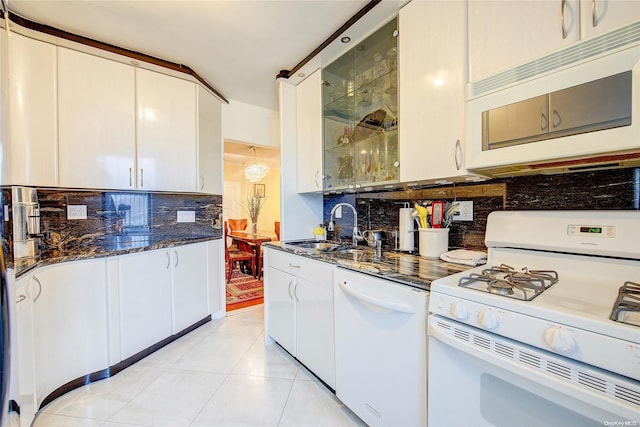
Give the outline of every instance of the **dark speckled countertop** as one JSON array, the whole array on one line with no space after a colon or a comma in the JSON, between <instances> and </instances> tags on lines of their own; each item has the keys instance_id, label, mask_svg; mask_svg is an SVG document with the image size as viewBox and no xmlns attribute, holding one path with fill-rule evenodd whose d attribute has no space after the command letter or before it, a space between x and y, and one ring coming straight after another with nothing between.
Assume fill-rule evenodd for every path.
<instances>
[{"instance_id":1,"label":"dark speckled countertop","mask_svg":"<svg viewBox=\"0 0 640 427\"><path fill-rule=\"evenodd\" d=\"M432 260L416 255L392 251L382 251L379 255L371 248L359 245L357 249L362 252L355 257L351 253L329 252L323 252L315 250L297 248L284 242L269 242L262 244L264 245L298 255L337 265L341 267L389 280L416 287L425 290L429 290L431 281L473 268L469 266L450 263L438 260Z\"/></svg>"},{"instance_id":2,"label":"dark speckled countertop","mask_svg":"<svg viewBox=\"0 0 640 427\"><path fill-rule=\"evenodd\" d=\"M195 237L191 238L177 237L173 239L169 238L153 238L149 235L139 236L104 236L100 238L91 240L91 244L70 246L64 248L56 247L48 247L41 252L40 259L29 260L23 261L21 265L15 264L16 278L37 267L65 262L108 257L153 250L220 239L220 236Z\"/></svg>"}]
</instances>

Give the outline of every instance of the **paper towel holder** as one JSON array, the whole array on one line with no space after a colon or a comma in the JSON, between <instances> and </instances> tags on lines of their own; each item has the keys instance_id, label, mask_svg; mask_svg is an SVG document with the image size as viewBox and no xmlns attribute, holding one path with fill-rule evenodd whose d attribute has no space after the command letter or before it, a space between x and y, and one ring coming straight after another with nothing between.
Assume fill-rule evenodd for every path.
<instances>
[{"instance_id":1,"label":"paper towel holder","mask_svg":"<svg viewBox=\"0 0 640 427\"><path fill-rule=\"evenodd\" d=\"M407 217L408 213L413 210L411 207L411 203L407 201L408 202L395 202L403 206L400 210L398 229L398 235L399 239L397 239L396 251L408 252L411 253L416 250L415 246L414 237L415 228L413 222L413 218ZM404 222L403 219L403 210L405 215Z\"/></svg>"}]
</instances>

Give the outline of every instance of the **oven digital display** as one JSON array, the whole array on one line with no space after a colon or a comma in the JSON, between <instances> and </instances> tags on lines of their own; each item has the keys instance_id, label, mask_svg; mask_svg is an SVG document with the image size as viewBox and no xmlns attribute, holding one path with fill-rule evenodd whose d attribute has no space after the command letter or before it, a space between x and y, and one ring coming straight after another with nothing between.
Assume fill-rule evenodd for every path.
<instances>
[{"instance_id":1,"label":"oven digital display","mask_svg":"<svg viewBox=\"0 0 640 427\"><path fill-rule=\"evenodd\" d=\"M601 234L602 232L602 227L583 227L585 226L579 228L581 233L596 234Z\"/></svg>"},{"instance_id":2,"label":"oven digital display","mask_svg":"<svg viewBox=\"0 0 640 427\"><path fill-rule=\"evenodd\" d=\"M594 225L572 224L567 226L567 234L570 236L586 238L616 238L616 226L610 226L604 225L602 226Z\"/></svg>"}]
</instances>

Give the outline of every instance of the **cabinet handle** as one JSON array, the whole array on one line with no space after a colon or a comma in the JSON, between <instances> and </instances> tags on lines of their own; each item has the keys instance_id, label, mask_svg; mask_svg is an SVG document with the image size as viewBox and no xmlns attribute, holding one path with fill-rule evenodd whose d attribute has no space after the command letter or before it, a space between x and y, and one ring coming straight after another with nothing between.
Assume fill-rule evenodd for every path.
<instances>
[{"instance_id":1,"label":"cabinet handle","mask_svg":"<svg viewBox=\"0 0 640 427\"><path fill-rule=\"evenodd\" d=\"M21 294L19 295L18 296L16 300L16 304L23 302L27 297L25 295Z\"/></svg>"},{"instance_id":2,"label":"cabinet handle","mask_svg":"<svg viewBox=\"0 0 640 427\"><path fill-rule=\"evenodd\" d=\"M167 258L167 262L166 269L169 269L170 265L170 255L168 251L166 252Z\"/></svg>"},{"instance_id":3,"label":"cabinet handle","mask_svg":"<svg viewBox=\"0 0 640 427\"><path fill-rule=\"evenodd\" d=\"M143 168L140 169L141 173L141 177L140 181L141 183L141 187L144 187L144 175Z\"/></svg>"},{"instance_id":4,"label":"cabinet handle","mask_svg":"<svg viewBox=\"0 0 640 427\"><path fill-rule=\"evenodd\" d=\"M298 269L302 266L299 265L296 265L291 263L289 263L289 267Z\"/></svg>"},{"instance_id":5,"label":"cabinet handle","mask_svg":"<svg viewBox=\"0 0 640 427\"><path fill-rule=\"evenodd\" d=\"M201 179L201 183L200 190L202 191L204 188L205 184L205 180L204 176L201 175L200 177Z\"/></svg>"},{"instance_id":6,"label":"cabinet handle","mask_svg":"<svg viewBox=\"0 0 640 427\"><path fill-rule=\"evenodd\" d=\"M455 150L454 159L455 160L456 170L460 170L462 166L463 155L460 141L459 138L456 142L455 146Z\"/></svg>"},{"instance_id":7,"label":"cabinet handle","mask_svg":"<svg viewBox=\"0 0 640 427\"><path fill-rule=\"evenodd\" d=\"M540 130L543 131L547 129L548 125L548 121L546 115L543 113L541 113L540 122Z\"/></svg>"},{"instance_id":8,"label":"cabinet handle","mask_svg":"<svg viewBox=\"0 0 640 427\"><path fill-rule=\"evenodd\" d=\"M291 287L293 283L293 279L289 282L288 291L288 292L290 299L293 299L293 296L291 291Z\"/></svg>"},{"instance_id":9,"label":"cabinet handle","mask_svg":"<svg viewBox=\"0 0 640 427\"><path fill-rule=\"evenodd\" d=\"M554 129L560 126L561 122L561 118L559 114L555 109L553 112L553 122L552 124Z\"/></svg>"},{"instance_id":10,"label":"cabinet handle","mask_svg":"<svg viewBox=\"0 0 640 427\"><path fill-rule=\"evenodd\" d=\"M175 253L176 260L174 266L174 268L177 268L179 262L179 258L178 253L177 251L173 252Z\"/></svg>"},{"instance_id":11,"label":"cabinet handle","mask_svg":"<svg viewBox=\"0 0 640 427\"><path fill-rule=\"evenodd\" d=\"M320 186L318 182L319 170L316 170L315 177L314 175L314 180L316 188L320 188Z\"/></svg>"},{"instance_id":12,"label":"cabinet handle","mask_svg":"<svg viewBox=\"0 0 640 427\"><path fill-rule=\"evenodd\" d=\"M129 168L129 186L132 187L132 168Z\"/></svg>"},{"instance_id":13,"label":"cabinet handle","mask_svg":"<svg viewBox=\"0 0 640 427\"><path fill-rule=\"evenodd\" d=\"M565 23L565 8L566 0L562 0L561 3L561 11L560 15L562 34L562 38L565 39L567 38L567 33Z\"/></svg>"},{"instance_id":14,"label":"cabinet handle","mask_svg":"<svg viewBox=\"0 0 640 427\"><path fill-rule=\"evenodd\" d=\"M597 27L598 23L598 21L596 13L596 0L592 0L591 4L592 20L592 25L594 28Z\"/></svg>"},{"instance_id":15,"label":"cabinet handle","mask_svg":"<svg viewBox=\"0 0 640 427\"><path fill-rule=\"evenodd\" d=\"M36 302L37 300L41 295L42 291L42 287L41 283L38 278L34 275L32 278L38 285L38 290L37 295L33 298L33 302Z\"/></svg>"},{"instance_id":16,"label":"cabinet handle","mask_svg":"<svg viewBox=\"0 0 640 427\"><path fill-rule=\"evenodd\" d=\"M296 302L300 302L300 301L297 295L297 282L294 287L294 292L293 292Z\"/></svg>"}]
</instances>

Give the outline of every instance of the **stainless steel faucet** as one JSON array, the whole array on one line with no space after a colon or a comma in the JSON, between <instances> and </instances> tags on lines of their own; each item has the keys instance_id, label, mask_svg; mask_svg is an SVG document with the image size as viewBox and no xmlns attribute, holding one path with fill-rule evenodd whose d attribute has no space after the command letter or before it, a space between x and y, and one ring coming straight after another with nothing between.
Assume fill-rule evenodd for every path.
<instances>
[{"instance_id":1,"label":"stainless steel faucet","mask_svg":"<svg viewBox=\"0 0 640 427\"><path fill-rule=\"evenodd\" d=\"M330 216L330 221L328 227L329 232L334 230L334 222L333 220L335 211L342 206L346 206L352 209L354 218L354 221L352 235L352 243L355 247L357 245L358 241L362 239L358 229L357 214L355 207L348 203L342 202L344 203L339 203L334 206L331 211Z\"/></svg>"}]
</instances>

